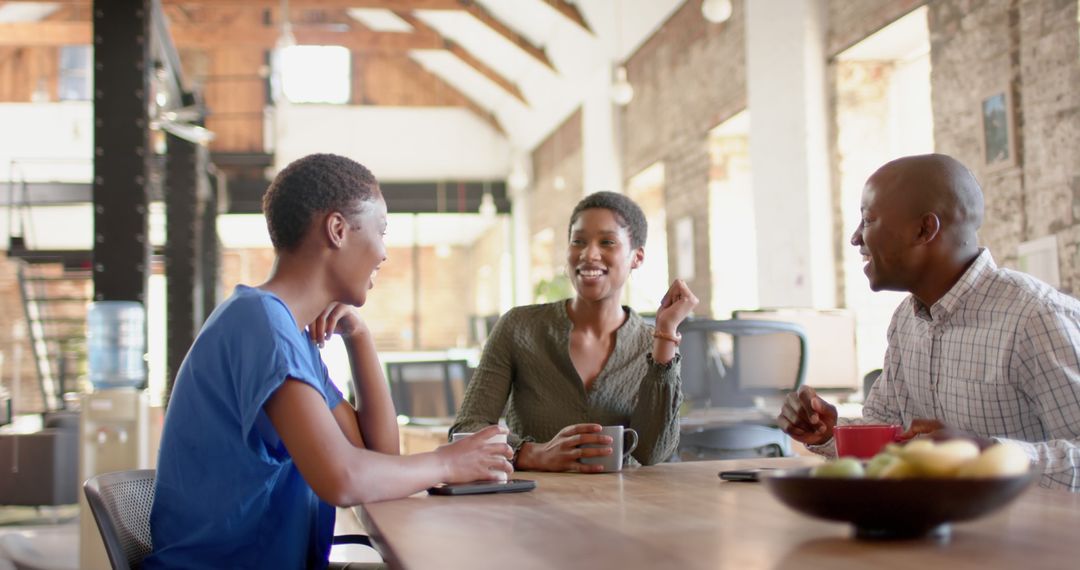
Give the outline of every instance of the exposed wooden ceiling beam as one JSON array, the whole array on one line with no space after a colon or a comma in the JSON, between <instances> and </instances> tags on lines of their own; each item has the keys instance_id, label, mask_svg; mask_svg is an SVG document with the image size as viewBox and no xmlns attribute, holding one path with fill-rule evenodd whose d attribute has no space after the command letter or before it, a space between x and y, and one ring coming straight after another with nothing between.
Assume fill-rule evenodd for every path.
<instances>
[{"instance_id":1,"label":"exposed wooden ceiling beam","mask_svg":"<svg viewBox=\"0 0 1080 570\"><path fill-rule=\"evenodd\" d=\"M352 26L346 28L336 25L321 25L293 24L292 31L297 43L301 45L340 45L356 51L371 52L399 52L414 49L438 49L442 47L441 37L433 33L376 32ZM268 48L275 46L280 36L278 27L248 26L171 26L171 32L176 44L183 47L201 47L258 46Z\"/></svg>"},{"instance_id":2,"label":"exposed wooden ceiling beam","mask_svg":"<svg viewBox=\"0 0 1080 570\"><path fill-rule=\"evenodd\" d=\"M557 72L544 50L536 46L501 22L473 0L290 0L290 8L314 9L379 8L402 11L423 10L462 10L468 13L508 41L553 71ZM162 0L164 5L264 8L280 8L280 0ZM563 0L542 0L560 13L588 29L587 25L577 9ZM26 42L26 37L34 32L15 32L21 41L0 35L0 45L51 45L47 40L39 38ZM222 34L234 44L263 44L265 39L254 42L242 37L244 30L230 29ZM60 0L61 4L89 4L90 0ZM5 24L5 26L31 26L38 23ZM260 37L267 33L260 28L254 32ZM63 39L63 43L90 43L86 42L74 42ZM428 47L404 48L405 49L433 49ZM297 40L307 44L297 33ZM356 46L350 43L347 47ZM178 40L177 44L185 43Z\"/></svg>"},{"instance_id":3,"label":"exposed wooden ceiling beam","mask_svg":"<svg viewBox=\"0 0 1080 570\"><path fill-rule=\"evenodd\" d=\"M290 8L323 9L370 8L418 10L445 10L462 9L462 3L472 0L290 0ZM162 5L193 5L233 6L255 8L277 8L281 6L281 0L162 0ZM92 0L25 0L31 2L42 2L62 4L90 4ZM0 1L0 6L6 3Z\"/></svg>"},{"instance_id":4,"label":"exposed wooden ceiling beam","mask_svg":"<svg viewBox=\"0 0 1080 570\"><path fill-rule=\"evenodd\" d=\"M488 124L498 132L506 137L506 132L497 118L492 112L480 106L467 96L438 76L432 73L418 63L411 59L407 59L405 64L412 72L422 76L426 76L439 83L441 89L445 89L449 93L471 112Z\"/></svg>"},{"instance_id":5,"label":"exposed wooden ceiling beam","mask_svg":"<svg viewBox=\"0 0 1080 570\"><path fill-rule=\"evenodd\" d=\"M566 0L541 0L546 4L571 21L591 34L594 33L576 6L567 2Z\"/></svg>"},{"instance_id":6,"label":"exposed wooden ceiling beam","mask_svg":"<svg viewBox=\"0 0 1080 570\"><path fill-rule=\"evenodd\" d=\"M356 26L347 28L334 25L310 25L298 24L293 26L293 32L298 44L319 45L341 45L356 51L371 52L400 52L415 49L444 49L443 39L434 31L418 31L414 33L374 32ZM169 28L177 47L253 47L272 48L278 41L280 30L275 27L247 25L241 26L174 25ZM44 22L0 24L0 46L38 46L84 44L92 43L91 22Z\"/></svg>"},{"instance_id":7,"label":"exposed wooden ceiling beam","mask_svg":"<svg viewBox=\"0 0 1080 570\"><path fill-rule=\"evenodd\" d=\"M92 44L92 29L90 21L82 22L43 21L28 23L0 23L0 46L18 46L22 47L88 44Z\"/></svg>"},{"instance_id":8,"label":"exposed wooden ceiling beam","mask_svg":"<svg viewBox=\"0 0 1080 570\"><path fill-rule=\"evenodd\" d=\"M528 106L528 102L524 97L518 86L482 62L461 46L451 40L444 38L443 43L445 49L524 104ZM438 32L428 26L422 21L405 11L394 11L395 14L419 32L439 34Z\"/></svg>"},{"instance_id":9,"label":"exposed wooden ceiling beam","mask_svg":"<svg viewBox=\"0 0 1080 570\"><path fill-rule=\"evenodd\" d=\"M290 8L319 9L376 8L384 9L431 10L448 10L461 8L462 0L289 0ZM211 4L215 6L238 5L263 8L277 8L281 6L281 0L162 0L163 4L178 4L182 5Z\"/></svg>"},{"instance_id":10,"label":"exposed wooden ceiling beam","mask_svg":"<svg viewBox=\"0 0 1080 570\"><path fill-rule=\"evenodd\" d=\"M468 13L529 55L555 72L557 72L544 50L536 46L495 18L478 4L469 0L462 0L462 8Z\"/></svg>"}]
</instances>

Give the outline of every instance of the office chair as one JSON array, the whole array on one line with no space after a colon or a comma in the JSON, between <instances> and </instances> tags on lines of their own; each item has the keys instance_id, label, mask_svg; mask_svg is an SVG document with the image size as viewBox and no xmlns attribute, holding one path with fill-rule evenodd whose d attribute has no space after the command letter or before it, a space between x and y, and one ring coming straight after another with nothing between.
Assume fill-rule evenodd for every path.
<instances>
[{"instance_id":1,"label":"office chair","mask_svg":"<svg viewBox=\"0 0 1080 570\"><path fill-rule=\"evenodd\" d=\"M439 361L405 362L394 362L386 364L391 393L397 414L411 417L444 418L456 415L458 407L463 399L464 391L471 376L471 371L466 360L441 360Z\"/></svg>"},{"instance_id":2,"label":"office chair","mask_svg":"<svg viewBox=\"0 0 1080 570\"><path fill-rule=\"evenodd\" d=\"M90 478L84 484L84 491L103 540L110 563L114 569L139 568L152 549L150 530L150 514L155 492L155 470L133 470L101 474Z\"/></svg>"},{"instance_id":3,"label":"office chair","mask_svg":"<svg viewBox=\"0 0 1080 570\"><path fill-rule=\"evenodd\" d=\"M807 365L806 332L800 325L785 322L745 319L729 320L690 319L680 325L681 376L684 396L692 408L752 408L754 396L779 396L802 385L805 380ZM678 457L683 460L726 459L753 457L776 457L790 454L790 441L783 432L774 426L757 423L734 422L703 426L682 434Z\"/></svg>"},{"instance_id":4,"label":"office chair","mask_svg":"<svg viewBox=\"0 0 1080 570\"><path fill-rule=\"evenodd\" d=\"M873 385L882 372L882 369L874 369L864 375L862 382L863 396L864 402L869 393Z\"/></svg>"},{"instance_id":5,"label":"office chair","mask_svg":"<svg viewBox=\"0 0 1080 570\"><path fill-rule=\"evenodd\" d=\"M150 515L154 498L156 471L147 469L116 472L102 474L89 478L83 486L86 497L102 537L109 560L114 569L121 570L140 568L143 561L152 551ZM357 544L373 547L368 536L355 534L334 536L333 544Z\"/></svg>"}]
</instances>

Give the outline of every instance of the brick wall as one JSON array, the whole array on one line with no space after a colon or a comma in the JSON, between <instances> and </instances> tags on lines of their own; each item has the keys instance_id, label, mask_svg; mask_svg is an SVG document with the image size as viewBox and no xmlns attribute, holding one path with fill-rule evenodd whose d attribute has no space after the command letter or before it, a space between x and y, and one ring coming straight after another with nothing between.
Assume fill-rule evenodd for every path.
<instances>
[{"instance_id":1,"label":"brick wall","mask_svg":"<svg viewBox=\"0 0 1080 570\"><path fill-rule=\"evenodd\" d=\"M1019 166L990 172L984 165L982 145L982 118L979 102L993 91L1009 86L1014 77L1012 61L1015 48L1010 33L1010 0L995 0L988 2L934 2L929 5L928 22L930 27L932 100L935 120L935 146L938 151L953 156L969 166L983 185L985 191L986 221L980 233L981 242L993 251L999 263L1014 264L1016 247L1024 233L1024 213L1022 178Z\"/></svg>"},{"instance_id":2,"label":"brick wall","mask_svg":"<svg viewBox=\"0 0 1080 570\"><path fill-rule=\"evenodd\" d=\"M1025 0L1018 3L1019 67L1020 86L1019 107L1023 120L1019 147L1021 151L1026 215L1025 240L1052 234L1057 235L1062 279L1061 288L1073 295L1080 294L1080 164L1080 40L1077 22L1078 3L1073 0Z\"/></svg>"},{"instance_id":3,"label":"brick wall","mask_svg":"<svg viewBox=\"0 0 1080 570\"><path fill-rule=\"evenodd\" d=\"M0 350L3 354L3 361L0 367L0 383L13 398L15 379L18 375L18 385L19 399L12 404L17 413L28 413L42 410L45 406L41 394L31 346L28 337L27 326L17 276L17 264L4 254L0 259ZM16 370L15 351L20 351L19 365Z\"/></svg>"},{"instance_id":4,"label":"brick wall","mask_svg":"<svg viewBox=\"0 0 1080 570\"><path fill-rule=\"evenodd\" d=\"M987 216L979 236L1001 264L1015 266L1018 243L1050 235L1058 236L1063 290L1075 295L1080 289L1080 265L1077 252L1080 234L1076 216L1080 205L1080 115L1080 51L1077 28L1077 2L1073 0L1001 0L987 1L943 0L928 4L932 47L932 74L936 145L939 151L952 155L970 166L984 187ZM984 96L1007 88L1013 98L1017 161L1013 166L998 169L986 166L983 152L980 104Z\"/></svg>"},{"instance_id":5,"label":"brick wall","mask_svg":"<svg viewBox=\"0 0 1080 570\"><path fill-rule=\"evenodd\" d=\"M554 239L548 244L543 244L544 252L533 251L532 270L529 278L530 285L536 286L537 281L562 274L565 264L566 233L569 217L574 207L586 193L595 189L583 189L582 113L579 109L569 117L535 148L532 154L534 180L528 191L528 235L532 238L545 229L551 229ZM557 188L556 177L561 177L565 185L561 188ZM532 300L519 300L519 304L526 304Z\"/></svg>"},{"instance_id":6,"label":"brick wall","mask_svg":"<svg viewBox=\"0 0 1080 570\"><path fill-rule=\"evenodd\" d=\"M712 281L709 268L708 195L709 168L708 141L709 130L746 107L745 40L744 11L742 2L735 2L733 17L724 24L712 24L702 18L699 1L685 3L631 58L627 64L629 78L635 89L635 98L621 113L624 180L660 161L665 166L665 204L668 220L669 274L674 275L677 256L675 252L674 223L687 215L693 219L695 234L695 278L689 284L701 301L695 313L703 316L711 313Z\"/></svg>"}]
</instances>

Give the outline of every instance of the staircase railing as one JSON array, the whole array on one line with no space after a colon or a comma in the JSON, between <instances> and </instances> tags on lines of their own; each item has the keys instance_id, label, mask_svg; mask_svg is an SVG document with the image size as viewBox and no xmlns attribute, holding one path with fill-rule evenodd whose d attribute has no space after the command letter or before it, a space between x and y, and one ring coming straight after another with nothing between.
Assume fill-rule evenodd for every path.
<instances>
[{"instance_id":1,"label":"staircase railing","mask_svg":"<svg viewBox=\"0 0 1080 570\"><path fill-rule=\"evenodd\" d=\"M90 251L37 250L29 247L34 240L28 182L19 160L11 160L8 184L8 209L9 223L8 256L18 260L17 276L30 345L45 411L63 409L63 393L73 388L70 381L79 375L85 362L85 318L90 296L84 284L92 277L89 269ZM58 158L59 163L72 163L77 161ZM71 286L83 282L82 286Z\"/></svg>"}]
</instances>

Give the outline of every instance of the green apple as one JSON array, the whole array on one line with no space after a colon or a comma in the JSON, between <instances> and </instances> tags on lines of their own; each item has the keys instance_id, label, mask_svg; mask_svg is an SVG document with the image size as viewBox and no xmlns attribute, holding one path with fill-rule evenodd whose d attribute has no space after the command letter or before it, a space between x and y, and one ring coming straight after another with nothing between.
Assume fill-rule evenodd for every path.
<instances>
[{"instance_id":1,"label":"green apple","mask_svg":"<svg viewBox=\"0 0 1080 570\"><path fill-rule=\"evenodd\" d=\"M877 474L878 478L885 479L902 479L920 476L920 472L909 462L898 456L893 456L888 464L881 467Z\"/></svg>"},{"instance_id":2,"label":"green apple","mask_svg":"<svg viewBox=\"0 0 1080 570\"><path fill-rule=\"evenodd\" d=\"M855 458L845 457L824 463L814 467L811 472L811 476L818 477L845 478L862 478L865 474L862 464Z\"/></svg>"},{"instance_id":3,"label":"green apple","mask_svg":"<svg viewBox=\"0 0 1080 570\"><path fill-rule=\"evenodd\" d=\"M880 477L881 472L893 462L897 459L897 456L891 453L883 452L874 456L867 464L865 468L865 473L867 477L874 478Z\"/></svg>"}]
</instances>

